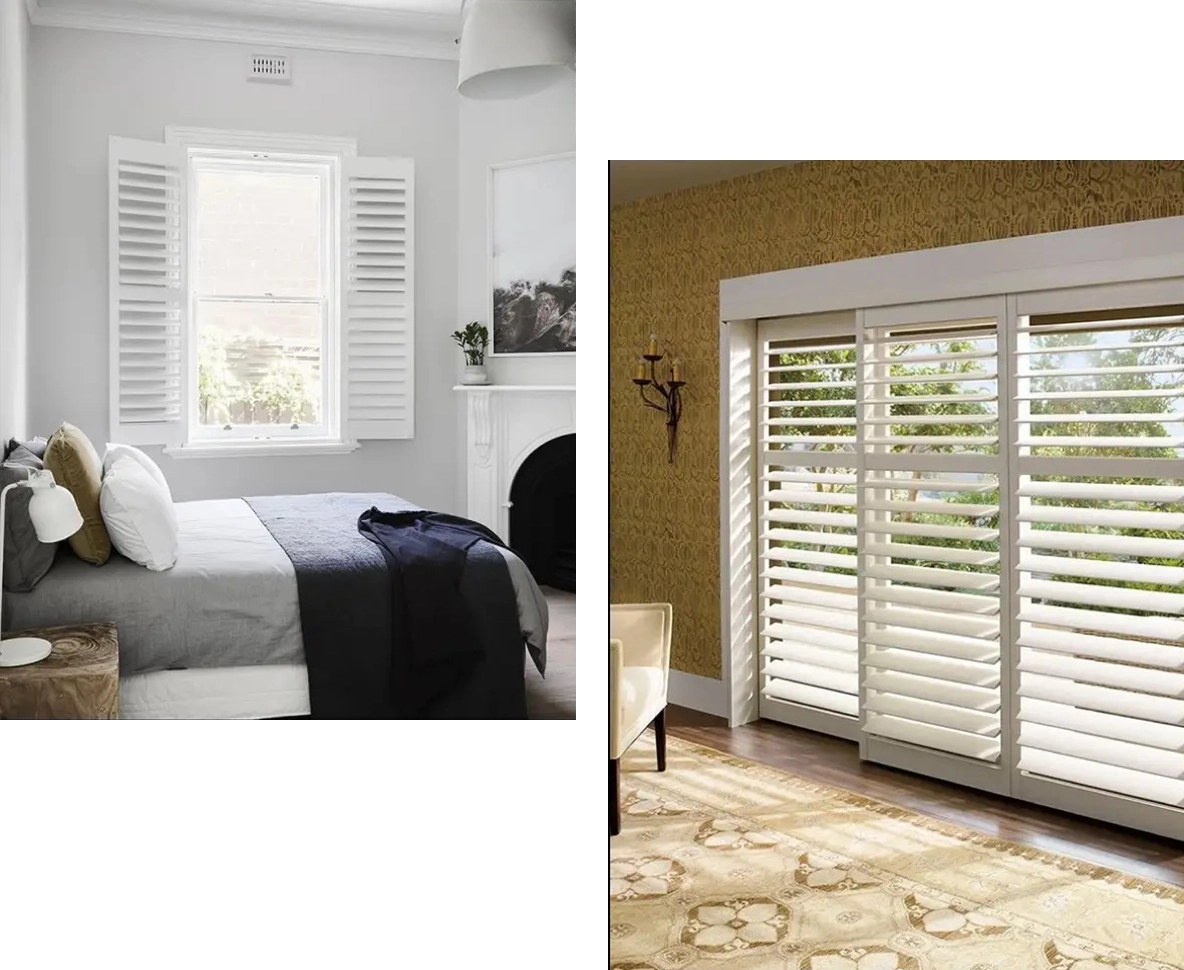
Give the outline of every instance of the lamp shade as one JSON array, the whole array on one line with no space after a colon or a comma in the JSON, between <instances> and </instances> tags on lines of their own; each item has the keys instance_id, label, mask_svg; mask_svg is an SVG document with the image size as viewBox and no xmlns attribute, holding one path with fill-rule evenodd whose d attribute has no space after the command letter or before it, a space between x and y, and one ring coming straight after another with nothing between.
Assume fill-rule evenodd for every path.
<instances>
[{"instance_id":1,"label":"lamp shade","mask_svg":"<svg viewBox=\"0 0 1184 970\"><path fill-rule=\"evenodd\" d=\"M467 0L464 8L459 57L460 61L458 91L463 96L476 99L512 99L538 92L575 69L576 37L575 0Z\"/></svg>"},{"instance_id":2,"label":"lamp shade","mask_svg":"<svg viewBox=\"0 0 1184 970\"><path fill-rule=\"evenodd\" d=\"M39 540L44 543L51 543L63 540L77 532L83 525L83 520L74 498L68 489L55 484L48 487L38 487L33 489L28 508L29 515Z\"/></svg>"}]
</instances>

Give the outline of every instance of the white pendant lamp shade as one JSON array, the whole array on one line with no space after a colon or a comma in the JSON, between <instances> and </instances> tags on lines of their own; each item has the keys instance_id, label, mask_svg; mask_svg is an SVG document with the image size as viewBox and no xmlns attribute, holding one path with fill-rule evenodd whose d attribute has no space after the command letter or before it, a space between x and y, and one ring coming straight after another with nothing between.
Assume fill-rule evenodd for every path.
<instances>
[{"instance_id":1,"label":"white pendant lamp shade","mask_svg":"<svg viewBox=\"0 0 1184 970\"><path fill-rule=\"evenodd\" d=\"M83 520L73 496L66 488L56 485L50 487L34 488L28 506L29 515L39 540L44 543L51 543L64 540L82 528Z\"/></svg>"},{"instance_id":2,"label":"white pendant lamp shade","mask_svg":"<svg viewBox=\"0 0 1184 970\"><path fill-rule=\"evenodd\" d=\"M512 99L536 93L575 69L575 0L466 0L463 14L458 91L463 96L476 99Z\"/></svg>"}]
</instances>

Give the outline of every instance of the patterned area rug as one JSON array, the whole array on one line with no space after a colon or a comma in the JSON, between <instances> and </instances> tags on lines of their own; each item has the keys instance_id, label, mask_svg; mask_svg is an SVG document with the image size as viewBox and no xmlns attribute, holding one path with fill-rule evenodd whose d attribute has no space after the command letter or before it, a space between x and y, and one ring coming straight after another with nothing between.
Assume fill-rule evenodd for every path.
<instances>
[{"instance_id":1,"label":"patterned area rug","mask_svg":"<svg viewBox=\"0 0 1184 970\"><path fill-rule=\"evenodd\" d=\"M654 771L652 738L647 735L625 756L622 778L622 834L610 840L610 967L614 970L766 970L1180 970L1184 965L1184 890L1008 842L676 739L669 741L667 772Z\"/></svg>"}]
</instances>

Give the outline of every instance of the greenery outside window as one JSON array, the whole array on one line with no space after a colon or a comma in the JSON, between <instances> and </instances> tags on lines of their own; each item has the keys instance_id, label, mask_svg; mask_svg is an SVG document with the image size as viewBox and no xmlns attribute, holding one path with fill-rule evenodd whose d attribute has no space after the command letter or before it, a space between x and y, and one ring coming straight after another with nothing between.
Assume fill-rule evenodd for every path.
<instances>
[{"instance_id":1,"label":"greenery outside window","mask_svg":"<svg viewBox=\"0 0 1184 970\"><path fill-rule=\"evenodd\" d=\"M336 437L333 385L336 322L332 295L335 266L333 241L335 167L332 158L262 155L250 152L206 152L190 152L190 373L194 375L189 426L191 442L236 439L319 438Z\"/></svg>"}]
</instances>

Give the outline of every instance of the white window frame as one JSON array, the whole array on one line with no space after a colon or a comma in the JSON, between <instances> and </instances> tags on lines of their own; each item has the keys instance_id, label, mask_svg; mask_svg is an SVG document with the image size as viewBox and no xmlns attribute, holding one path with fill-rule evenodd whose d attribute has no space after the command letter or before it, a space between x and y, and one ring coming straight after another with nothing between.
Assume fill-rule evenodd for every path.
<instances>
[{"instance_id":1,"label":"white window frame","mask_svg":"<svg viewBox=\"0 0 1184 970\"><path fill-rule=\"evenodd\" d=\"M721 633L723 650L717 707L727 710L732 725L757 717L759 650L755 605L753 498L755 457L749 449L740 464L735 459L738 444L755 441L754 356L757 322L763 319L843 311L861 312L872 308L984 297L1006 298L1006 321L1000 339L1001 391L1013 389L1010 370L1016 320L1036 295L1058 307L1070 307L1084 300L1098 310L1088 289L1123 283L1123 305L1170 303L1161 294L1184 287L1184 216L862 259L720 281L721 412L720 480L729 486L721 491ZM903 744L869 746L866 734L860 740L862 758L1009 794L1026 800L1179 838L1184 837L1184 811L1025 774L1016 768L1013 684L1003 686L1007 770L993 784L965 770L958 758ZM1012 619L1005 619L1005 668L1013 669L1017 659ZM1007 446L1006 482L1015 483L1014 448ZM1184 463L1165 462L1162 469L1178 476ZM1014 597L1018 576L1008 575L1009 599ZM1001 517L1014 533L1013 515L1001 508Z\"/></svg>"},{"instance_id":2,"label":"white window frame","mask_svg":"<svg viewBox=\"0 0 1184 970\"><path fill-rule=\"evenodd\" d=\"M187 441L192 442L214 442L235 439L261 441L301 438L340 439L338 365L340 332L337 296L338 259L336 190L339 168L334 158L327 156L276 156L191 148L187 158L189 217L188 276L189 286L185 361L187 370ZM321 314L321 419L318 423L290 428L260 425L239 425L221 429L200 425L196 374L198 345L198 305L203 302L277 303L319 306ZM199 173L237 171L262 174L313 173L321 180L321 295L317 297L276 296L269 294L204 294L197 291L199 244L196 233Z\"/></svg>"},{"instance_id":3,"label":"white window frame","mask_svg":"<svg viewBox=\"0 0 1184 970\"><path fill-rule=\"evenodd\" d=\"M197 171L202 166L234 168L240 160L250 171L274 161L276 170L301 166L317 168L326 180L322 199L324 223L327 229L322 240L322 261L324 284L322 330L324 337L321 362L323 411L321 424L295 430L278 428L266 434L260 434L261 426L242 426L223 433L200 428L197 417L197 295L192 284L188 289L183 355L184 432L182 445L164 449L174 457L203 457L324 453L348 453L359 445L342 437L340 288L341 160L358 154L355 139L171 126L165 127L165 143L177 149L184 157L187 217L187 279L196 280L196 220L192 215Z\"/></svg>"}]
</instances>

